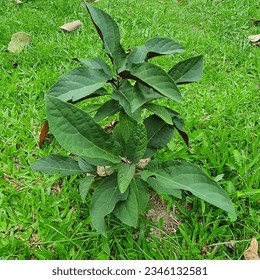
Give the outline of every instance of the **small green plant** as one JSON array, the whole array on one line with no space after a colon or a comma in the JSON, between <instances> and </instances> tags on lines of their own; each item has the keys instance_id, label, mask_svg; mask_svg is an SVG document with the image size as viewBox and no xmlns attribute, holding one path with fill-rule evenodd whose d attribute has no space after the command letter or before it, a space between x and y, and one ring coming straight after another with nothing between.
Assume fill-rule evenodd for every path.
<instances>
[{"instance_id":1,"label":"small green plant","mask_svg":"<svg viewBox=\"0 0 260 280\"><path fill-rule=\"evenodd\" d=\"M160 194L166 194L180 198L183 190L190 192L194 195L236 216L236 214L229 198L221 187L196 166L190 163L176 160L160 161L155 157L155 153L159 150L166 147L173 136L174 131L178 132L188 146L189 139L184 129L183 121L180 115L168 107L159 105L156 100L163 97L182 104L183 100L177 85L199 81L202 75L203 69L203 56L198 56L182 61L174 66L167 72L150 62L151 58L158 56L184 52L183 46L167 38L154 38L148 41L144 45L137 47L127 54L123 49L120 43L119 29L116 23L109 15L87 3L85 4L95 27L103 43L104 49L111 62L111 68L105 61L98 58L79 59L83 66L70 71L59 78L49 91L45 97L47 117L51 131L61 146L74 156L50 155L39 160L31 165L32 169L51 174L58 173L63 176L77 174L85 175L79 186L79 192L84 202L91 189L93 193L90 208L90 214L94 228L99 232L106 235L105 217L111 213L124 223L130 226L136 227L138 223L138 217L146 208L149 198L148 188L151 188ZM88 107L87 100L101 96L109 97L99 106L93 109L93 102ZM112 116L117 119L102 127L100 123ZM76 107L77 102L87 106Z\"/></svg>"}]
</instances>

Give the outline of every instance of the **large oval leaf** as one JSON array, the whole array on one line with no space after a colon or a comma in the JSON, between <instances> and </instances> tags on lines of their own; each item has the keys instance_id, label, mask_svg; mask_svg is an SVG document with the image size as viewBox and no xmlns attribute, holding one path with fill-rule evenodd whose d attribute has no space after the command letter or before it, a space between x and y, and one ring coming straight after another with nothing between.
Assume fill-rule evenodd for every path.
<instances>
[{"instance_id":1,"label":"large oval leaf","mask_svg":"<svg viewBox=\"0 0 260 280\"><path fill-rule=\"evenodd\" d=\"M171 115L174 125L174 126L180 135L183 139L186 145L189 147L189 138L184 126L184 122L181 116L177 112L172 110L168 108L166 108L170 115Z\"/></svg>"},{"instance_id":2,"label":"large oval leaf","mask_svg":"<svg viewBox=\"0 0 260 280\"><path fill-rule=\"evenodd\" d=\"M132 133L133 130L137 124L137 123L126 114L122 112L119 115L119 125L118 123L119 130L123 138L126 144L129 138Z\"/></svg>"},{"instance_id":3,"label":"large oval leaf","mask_svg":"<svg viewBox=\"0 0 260 280\"><path fill-rule=\"evenodd\" d=\"M230 213L236 217L236 214L229 198L225 192L215 181L211 179L200 169L196 166L190 163L171 160L173 161L160 162L156 161L152 162L147 166L147 170L142 171L141 176L149 184L160 192L161 191L169 194L172 190L185 190L190 192L194 195Z\"/></svg>"},{"instance_id":4,"label":"large oval leaf","mask_svg":"<svg viewBox=\"0 0 260 280\"><path fill-rule=\"evenodd\" d=\"M79 157L79 166L84 170L88 165L95 166L95 170L96 169L97 169L96 167L105 166L109 166L111 165L111 161L104 160L104 159L97 158L83 157Z\"/></svg>"},{"instance_id":5,"label":"large oval leaf","mask_svg":"<svg viewBox=\"0 0 260 280\"><path fill-rule=\"evenodd\" d=\"M80 182L79 189L79 193L81 197L82 201L83 202L84 202L91 187L93 182L94 182L94 177L92 176L87 176Z\"/></svg>"},{"instance_id":6,"label":"large oval leaf","mask_svg":"<svg viewBox=\"0 0 260 280\"><path fill-rule=\"evenodd\" d=\"M78 157L78 164L81 170L86 173L91 173L96 172L96 167L85 160L86 159L82 157Z\"/></svg>"},{"instance_id":7,"label":"large oval leaf","mask_svg":"<svg viewBox=\"0 0 260 280\"><path fill-rule=\"evenodd\" d=\"M144 104L155 99L163 98L163 96L154 90L152 88L148 87L140 82L136 82L134 86L133 96L131 105L132 109L132 113L133 112L139 108Z\"/></svg>"},{"instance_id":8,"label":"large oval leaf","mask_svg":"<svg viewBox=\"0 0 260 280\"><path fill-rule=\"evenodd\" d=\"M116 216L119 219L124 223L130 226L135 227L137 226L138 218L139 214L138 209L138 200L135 191L130 186L129 191L129 193L127 199L123 201L120 201L116 206L113 212Z\"/></svg>"},{"instance_id":9,"label":"large oval leaf","mask_svg":"<svg viewBox=\"0 0 260 280\"><path fill-rule=\"evenodd\" d=\"M185 52L185 48L180 44L173 41L173 39L156 37L149 40L145 43L145 45L148 51L147 56L148 59L160 55L168 55L176 53L181 53Z\"/></svg>"},{"instance_id":10,"label":"large oval leaf","mask_svg":"<svg viewBox=\"0 0 260 280\"><path fill-rule=\"evenodd\" d=\"M127 189L130 183L134 176L135 172L135 164L129 164L122 162L118 170L117 179L118 177L118 186L121 193L124 193Z\"/></svg>"},{"instance_id":11,"label":"large oval leaf","mask_svg":"<svg viewBox=\"0 0 260 280\"><path fill-rule=\"evenodd\" d=\"M146 188L147 183L140 179L136 179L134 177L130 184L129 193L129 194L126 200L118 202L113 212L122 222L130 226L136 227L137 226L138 218L139 214L140 214L146 209L149 199L149 194Z\"/></svg>"},{"instance_id":12,"label":"large oval leaf","mask_svg":"<svg viewBox=\"0 0 260 280\"><path fill-rule=\"evenodd\" d=\"M145 153L146 149L147 141L147 135L145 126L142 124L137 124L135 128L133 129L132 133L129 138L125 148L126 155L128 159L134 163L138 163L143 157Z\"/></svg>"},{"instance_id":13,"label":"large oval leaf","mask_svg":"<svg viewBox=\"0 0 260 280\"><path fill-rule=\"evenodd\" d=\"M60 77L56 83L52 87L47 94L54 97L58 98L64 101L72 101L74 102L90 95L103 86L111 77L106 74L104 70L96 69L88 69L85 67L77 67Z\"/></svg>"},{"instance_id":14,"label":"large oval leaf","mask_svg":"<svg viewBox=\"0 0 260 280\"><path fill-rule=\"evenodd\" d=\"M138 110L138 109L133 112L132 108L132 104L134 100L133 90L133 86L128 82L130 81L125 81L119 90L113 92L112 94L112 98L115 100L117 100L124 110L129 117L130 115L130 117L138 122L142 121L141 120L141 110Z\"/></svg>"},{"instance_id":15,"label":"large oval leaf","mask_svg":"<svg viewBox=\"0 0 260 280\"><path fill-rule=\"evenodd\" d=\"M34 163L30 166L32 170L35 170L40 171L44 173L52 175L55 174L59 174L63 176L71 175L76 174L80 174L84 172L80 167L77 161L71 157L67 157L59 155L51 155L43 158L42 158ZM92 172L94 171L93 167L90 167L88 171L88 172Z\"/></svg>"},{"instance_id":16,"label":"large oval leaf","mask_svg":"<svg viewBox=\"0 0 260 280\"><path fill-rule=\"evenodd\" d=\"M85 3L92 20L100 37L103 42L105 51L106 52L117 69L124 65L126 59L126 55L120 43L120 38L119 29L115 21L106 13L99 9L94 7L90 3Z\"/></svg>"},{"instance_id":17,"label":"large oval leaf","mask_svg":"<svg viewBox=\"0 0 260 280\"><path fill-rule=\"evenodd\" d=\"M88 113L71 104L65 102L57 98L47 95L46 98L46 112L50 127L55 137L60 144L62 146L67 150L80 156L84 156L92 158L98 158L107 160L114 163L119 163L120 161L119 157L115 153L116 149L116 145L112 137L104 132L102 128L98 125Z\"/></svg>"},{"instance_id":18,"label":"large oval leaf","mask_svg":"<svg viewBox=\"0 0 260 280\"><path fill-rule=\"evenodd\" d=\"M178 84L196 82L201 79L203 72L203 56L201 55L202 56L193 57L186 60L180 62L171 68L168 73L175 81Z\"/></svg>"},{"instance_id":19,"label":"large oval leaf","mask_svg":"<svg viewBox=\"0 0 260 280\"><path fill-rule=\"evenodd\" d=\"M132 64L135 64L144 62L153 57L163 55L167 55L171 54L184 52L185 50L183 46L179 44L168 38L160 38L156 37L147 41L145 44L134 49L130 54L127 59L126 68L131 67Z\"/></svg>"},{"instance_id":20,"label":"large oval leaf","mask_svg":"<svg viewBox=\"0 0 260 280\"><path fill-rule=\"evenodd\" d=\"M117 183L117 177L112 175L104 179L103 179L94 192L91 203L90 214L93 225L98 232L106 236L106 228L105 224L104 217L113 211L115 207L117 202L127 199L128 191L122 194L119 190Z\"/></svg>"},{"instance_id":21,"label":"large oval leaf","mask_svg":"<svg viewBox=\"0 0 260 280\"><path fill-rule=\"evenodd\" d=\"M109 66L104 60L97 58L88 58L86 59L78 59L79 63L80 62L86 67L90 69L92 69L103 70L107 75L110 79L114 76L113 75Z\"/></svg>"},{"instance_id":22,"label":"large oval leaf","mask_svg":"<svg viewBox=\"0 0 260 280\"><path fill-rule=\"evenodd\" d=\"M131 79L137 80L135 81L141 82L160 93L160 94L169 98L172 100L182 103L183 101L181 94L175 82L163 69L158 66L146 62L138 64L134 64L129 70L130 71L125 71L119 74L124 78Z\"/></svg>"},{"instance_id":23,"label":"large oval leaf","mask_svg":"<svg viewBox=\"0 0 260 280\"><path fill-rule=\"evenodd\" d=\"M167 109L163 106L156 104L150 103L145 105L145 108L152 112L163 120L168 124L173 125L173 123L172 118Z\"/></svg>"},{"instance_id":24,"label":"large oval leaf","mask_svg":"<svg viewBox=\"0 0 260 280\"><path fill-rule=\"evenodd\" d=\"M145 210L150 199L150 197L149 193L147 189L147 182L144 181L139 178L133 178L133 179L130 184L132 189L134 190L137 198L138 204L138 213L140 214Z\"/></svg>"},{"instance_id":25,"label":"large oval leaf","mask_svg":"<svg viewBox=\"0 0 260 280\"><path fill-rule=\"evenodd\" d=\"M174 127L168 124L159 117L155 115L152 115L145 119L144 124L146 128L147 132L147 148L146 152L144 156L146 158L150 157L159 149L166 147L167 143L172 139L173 135Z\"/></svg>"},{"instance_id":26,"label":"large oval leaf","mask_svg":"<svg viewBox=\"0 0 260 280\"><path fill-rule=\"evenodd\" d=\"M103 103L103 104L97 111L94 117L94 119L96 122L100 122L103 119L107 117L115 114L119 112L122 108L118 101L116 100L111 99Z\"/></svg>"}]
</instances>

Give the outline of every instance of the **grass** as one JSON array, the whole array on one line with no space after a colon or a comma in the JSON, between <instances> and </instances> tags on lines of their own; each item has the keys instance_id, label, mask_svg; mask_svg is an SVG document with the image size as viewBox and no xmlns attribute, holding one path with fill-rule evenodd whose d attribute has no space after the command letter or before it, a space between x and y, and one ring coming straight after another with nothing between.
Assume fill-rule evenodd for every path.
<instances>
[{"instance_id":1,"label":"grass","mask_svg":"<svg viewBox=\"0 0 260 280\"><path fill-rule=\"evenodd\" d=\"M48 141L41 150L37 146L38 134L45 117L44 95L61 74L75 67L74 57L103 57L101 43L94 31L86 11L79 0L29 1L24 0L21 6L10 0L1 3L0 48L0 114L1 118L0 127L0 253L1 259L233 259L243 259L243 253L253 235L260 241L260 195L259 186L260 178L259 117L260 113L259 86L259 49L248 42L247 36L259 33L259 27L252 25L250 18L259 19L259 5L254 0L228 1L153 1L128 1L118 0L112 1L102 0L94 5L109 13L118 22L125 49L142 44L148 39L156 36L172 38L186 47L186 53L170 57L156 58L157 63L168 70L175 61L204 53L205 63L204 75L201 82L180 87L185 100L185 106L175 108L183 114L192 147L189 151L178 138L169 145L170 151L161 151L157 156L163 159L180 158L196 163L210 176L220 178L219 182L232 199L238 215L236 220L212 206L191 196L186 196L183 200L173 201L169 198L169 208L174 208L181 223L174 234L167 234L157 225L142 217L139 228L132 229L120 224L114 217L110 217L108 239L93 231L89 217L88 201L82 204L77 189L78 179L74 177L64 178L43 175L30 170L29 165L39 157L62 151L56 141ZM20 31L29 32L33 37L33 43L23 52L16 54L8 53L7 48L12 34ZM84 27L69 34L58 30L58 26L76 19L83 21ZM163 234L163 241L154 235L149 235L152 228L158 228Z\"/></svg>"}]
</instances>

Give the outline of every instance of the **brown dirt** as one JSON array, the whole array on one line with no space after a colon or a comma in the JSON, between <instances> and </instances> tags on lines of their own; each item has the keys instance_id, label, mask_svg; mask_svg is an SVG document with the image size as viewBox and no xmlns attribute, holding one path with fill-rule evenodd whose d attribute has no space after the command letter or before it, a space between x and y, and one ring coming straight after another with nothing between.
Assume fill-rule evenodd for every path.
<instances>
[{"instance_id":1,"label":"brown dirt","mask_svg":"<svg viewBox=\"0 0 260 280\"><path fill-rule=\"evenodd\" d=\"M181 221L176 217L174 212L173 210L169 211L167 211L167 201L163 200L161 197L156 194L151 193L151 198L149 202L149 205L154 205L154 207L145 213L145 216L150 220L157 226L158 226L160 220L163 219L163 225L160 229L154 228L151 229L151 234L155 234L157 238L161 238L164 232L168 234L173 234L175 233L177 228L181 223Z\"/></svg>"}]
</instances>

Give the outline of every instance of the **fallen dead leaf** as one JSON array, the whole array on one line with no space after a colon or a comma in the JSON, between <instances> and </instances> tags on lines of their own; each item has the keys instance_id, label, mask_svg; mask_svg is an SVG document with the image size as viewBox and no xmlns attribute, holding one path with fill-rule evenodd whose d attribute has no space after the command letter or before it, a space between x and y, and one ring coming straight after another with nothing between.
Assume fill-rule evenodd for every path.
<instances>
[{"instance_id":1,"label":"fallen dead leaf","mask_svg":"<svg viewBox=\"0 0 260 280\"><path fill-rule=\"evenodd\" d=\"M260 41L260 34L256 34L258 35L252 35L248 36L249 40L253 43Z\"/></svg>"},{"instance_id":2,"label":"fallen dead leaf","mask_svg":"<svg viewBox=\"0 0 260 280\"><path fill-rule=\"evenodd\" d=\"M12 35L11 40L8 47L8 51L12 52L13 53L21 52L24 48L30 44L32 40L32 36L31 35L24 32L19 32Z\"/></svg>"},{"instance_id":3,"label":"fallen dead leaf","mask_svg":"<svg viewBox=\"0 0 260 280\"><path fill-rule=\"evenodd\" d=\"M20 0L16 0L14 1L18 4L22 4L23 2Z\"/></svg>"},{"instance_id":4,"label":"fallen dead leaf","mask_svg":"<svg viewBox=\"0 0 260 280\"><path fill-rule=\"evenodd\" d=\"M99 2L99 0L86 0L86 2Z\"/></svg>"},{"instance_id":5,"label":"fallen dead leaf","mask_svg":"<svg viewBox=\"0 0 260 280\"><path fill-rule=\"evenodd\" d=\"M148 165L151 160L151 158L144 158L146 159L141 159L137 164L137 166L143 169Z\"/></svg>"},{"instance_id":6,"label":"fallen dead leaf","mask_svg":"<svg viewBox=\"0 0 260 280\"><path fill-rule=\"evenodd\" d=\"M225 243L225 246L230 249L233 250L235 249L235 241L234 240L230 240L230 241Z\"/></svg>"},{"instance_id":7,"label":"fallen dead leaf","mask_svg":"<svg viewBox=\"0 0 260 280\"><path fill-rule=\"evenodd\" d=\"M250 241L250 246L248 248L244 253L244 256L246 260L260 260L258 253L258 243L256 239L257 238L252 238L251 243Z\"/></svg>"},{"instance_id":8,"label":"fallen dead leaf","mask_svg":"<svg viewBox=\"0 0 260 280\"><path fill-rule=\"evenodd\" d=\"M43 125L40 132L39 138L39 142L38 144L40 148L44 142L49 130L49 125L47 120L46 120Z\"/></svg>"},{"instance_id":9,"label":"fallen dead leaf","mask_svg":"<svg viewBox=\"0 0 260 280\"><path fill-rule=\"evenodd\" d=\"M29 245L31 248L35 247L39 249L41 248L40 243L41 245L41 241L38 235L38 233L33 233L30 237L28 241Z\"/></svg>"},{"instance_id":10,"label":"fallen dead leaf","mask_svg":"<svg viewBox=\"0 0 260 280\"><path fill-rule=\"evenodd\" d=\"M260 46L260 34L255 34L257 35L252 35L248 36L248 37L252 44L256 46Z\"/></svg>"},{"instance_id":11,"label":"fallen dead leaf","mask_svg":"<svg viewBox=\"0 0 260 280\"><path fill-rule=\"evenodd\" d=\"M79 20L75 20L77 21L70 22L63 25L59 27L60 29L70 32L75 30L81 27L82 25L81 21Z\"/></svg>"},{"instance_id":12,"label":"fallen dead leaf","mask_svg":"<svg viewBox=\"0 0 260 280\"><path fill-rule=\"evenodd\" d=\"M97 166L97 175L101 177L105 177L110 175L114 172L112 171L107 171L107 169L108 169L112 166Z\"/></svg>"},{"instance_id":13,"label":"fallen dead leaf","mask_svg":"<svg viewBox=\"0 0 260 280\"><path fill-rule=\"evenodd\" d=\"M113 133L112 132L114 128L118 123L118 121L114 120L113 121L106 125L102 127L107 134Z\"/></svg>"},{"instance_id":14,"label":"fallen dead leaf","mask_svg":"<svg viewBox=\"0 0 260 280\"><path fill-rule=\"evenodd\" d=\"M62 184L61 180L57 180L59 181L54 185L51 187L51 193L54 195L60 193L62 189Z\"/></svg>"}]
</instances>

